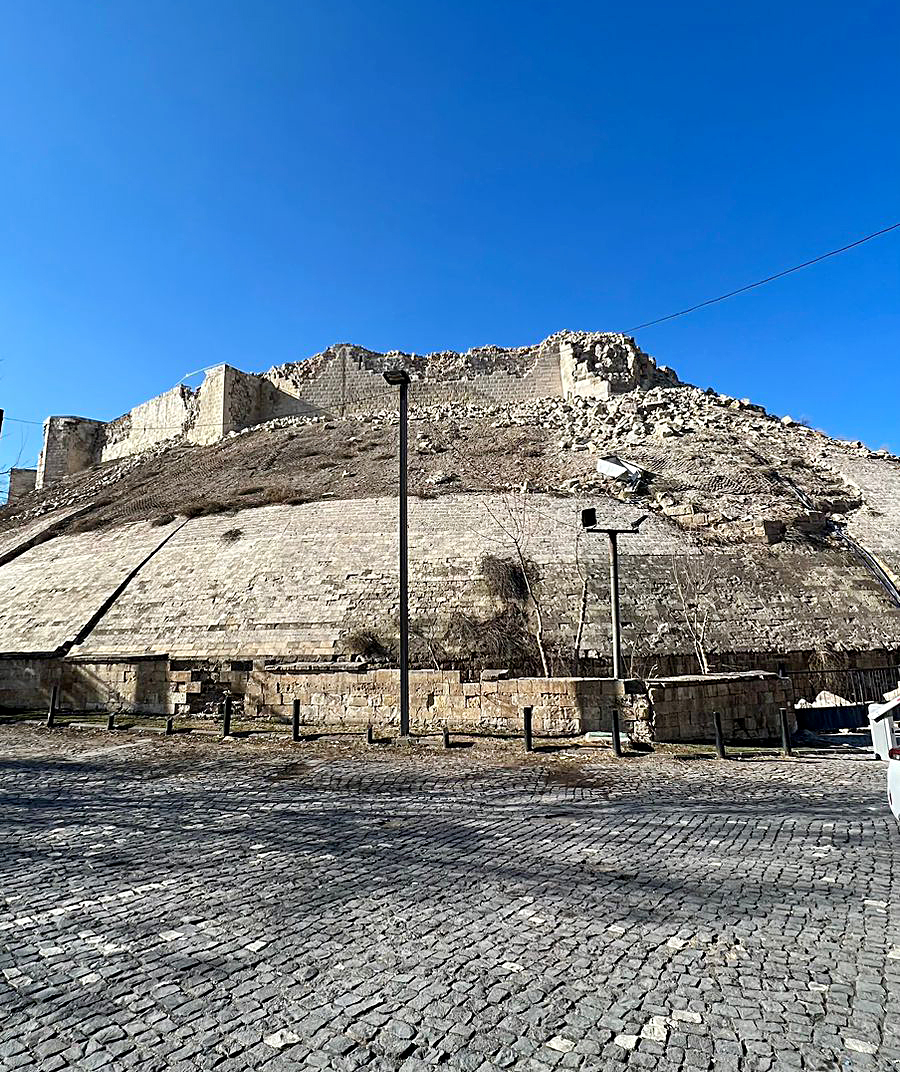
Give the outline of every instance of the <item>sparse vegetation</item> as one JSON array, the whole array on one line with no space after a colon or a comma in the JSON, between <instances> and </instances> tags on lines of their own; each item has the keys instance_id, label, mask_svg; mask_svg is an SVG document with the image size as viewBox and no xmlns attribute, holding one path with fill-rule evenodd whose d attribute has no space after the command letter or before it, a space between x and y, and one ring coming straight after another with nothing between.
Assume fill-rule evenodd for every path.
<instances>
[{"instance_id":1,"label":"sparse vegetation","mask_svg":"<svg viewBox=\"0 0 900 1072\"><path fill-rule=\"evenodd\" d=\"M241 539L243 535L243 530L239 528L236 527L225 530L220 537L222 541L229 544L235 543Z\"/></svg>"},{"instance_id":2,"label":"sparse vegetation","mask_svg":"<svg viewBox=\"0 0 900 1072\"><path fill-rule=\"evenodd\" d=\"M371 628L361 628L349 632L343 639L345 649L352 656L357 656L369 659L386 659L392 657L393 651L391 644Z\"/></svg>"},{"instance_id":3,"label":"sparse vegetation","mask_svg":"<svg viewBox=\"0 0 900 1072\"><path fill-rule=\"evenodd\" d=\"M528 581L522 565L517 561L492 555L485 555L481 562L481 572L491 595L506 602L524 602L528 597Z\"/></svg>"}]
</instances>

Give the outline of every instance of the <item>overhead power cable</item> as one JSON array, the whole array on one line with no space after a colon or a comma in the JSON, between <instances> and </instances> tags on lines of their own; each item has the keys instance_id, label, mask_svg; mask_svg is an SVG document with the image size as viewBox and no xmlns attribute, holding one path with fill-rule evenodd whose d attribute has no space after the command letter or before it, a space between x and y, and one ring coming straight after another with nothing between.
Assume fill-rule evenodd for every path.
<instances>
[{"instance_id":1,"label":"overhead power cable","mask_svg":"<svg viewBox=\"0 0 900 1072\"><path fill-rule=\"evenodd\" d=\"M900 228L900 221L854 241L847 245L833 250L744 286L671 314L627 328L625 333L629 333L674 319L754 289L859 246L889 232Z\"/></svg>"}]
</instances>

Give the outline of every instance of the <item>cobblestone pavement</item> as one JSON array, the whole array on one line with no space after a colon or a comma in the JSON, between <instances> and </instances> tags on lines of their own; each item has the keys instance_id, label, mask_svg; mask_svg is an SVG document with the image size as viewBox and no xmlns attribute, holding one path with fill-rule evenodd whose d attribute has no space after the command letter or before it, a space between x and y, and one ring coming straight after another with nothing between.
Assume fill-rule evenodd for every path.
<instances>
[{"instance_id":1,"label":"cobblestone pavement","mask_svg":"<svg viewBox=\"0 0 900 1072\"><path fill-rule=\"evenodd\" d=\"M659 755L616 761L474 750L353 753L316 745L274 747L40 730L19 725L0 728L2 859L0 1068L9 1069L392 1070L597 1069L900 1070L900 940L895 873L900 840L883 804L883 766L859 757L812 755L793 761L687 761Z\"/></svg>"}]
</instances>

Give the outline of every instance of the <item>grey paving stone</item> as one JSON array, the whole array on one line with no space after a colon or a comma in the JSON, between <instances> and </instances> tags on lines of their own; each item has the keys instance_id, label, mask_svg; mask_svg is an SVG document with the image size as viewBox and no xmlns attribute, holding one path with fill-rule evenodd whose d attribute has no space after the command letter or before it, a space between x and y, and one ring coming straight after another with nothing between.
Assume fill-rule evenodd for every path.
<instances>
[{"instance_id":1,"label":"grey paving stone","mask_svg":"<svg viewBox=\"0 0 900 1072\"><path fill-rule=\"evenodd\" d=\"M343 1070L637 1069L745 1072L888 1069L900 1059L900 960L887 957L900 943L897 914L900 841L884 814L881 765L850 758L692 765L661 757L564 769L551 757L515 763L476 757L380 754L363 760L327 753L292 779L276 778L286 759L264 750L224 751L175 740L80 760L84 740L0 726L0 841L0 984L4 998L0 1059L2 1068L217 1069L221 1072ZM297 1039L278 1052L262 1040L282 1029ZM876 1052L847 1048L853 1038Z\"/></svg>"}]
</instances>

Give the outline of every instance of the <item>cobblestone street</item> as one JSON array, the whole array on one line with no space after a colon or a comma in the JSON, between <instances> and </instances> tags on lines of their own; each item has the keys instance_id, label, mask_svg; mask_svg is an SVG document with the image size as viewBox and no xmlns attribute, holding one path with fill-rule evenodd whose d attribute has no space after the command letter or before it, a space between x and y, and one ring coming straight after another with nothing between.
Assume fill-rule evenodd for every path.
<instances>
[{"instance_id":1,"label":"cobblestone street","mask_svg":"<svg viewBox=\"0 0 900 1072\"><path fill-rule=\"evenodd\" d=\"M437 751L276 746L44 730L19 725L0 728L2 863L0 1068L7 1069L266 1069L494 1070L605 1069L825 1070L900 1069L900 929L897 921L900 839L884 803L883 766L858 755L807 753L791 762L768 757L727 762L656 754L616 761L540 753L526 759L515 749Z\"/></svg>"}]
</instances>

